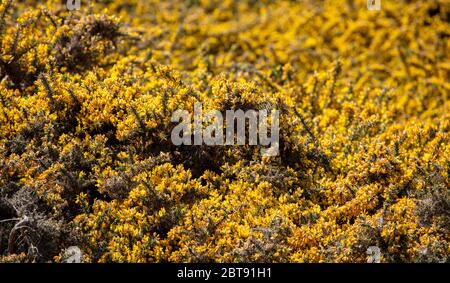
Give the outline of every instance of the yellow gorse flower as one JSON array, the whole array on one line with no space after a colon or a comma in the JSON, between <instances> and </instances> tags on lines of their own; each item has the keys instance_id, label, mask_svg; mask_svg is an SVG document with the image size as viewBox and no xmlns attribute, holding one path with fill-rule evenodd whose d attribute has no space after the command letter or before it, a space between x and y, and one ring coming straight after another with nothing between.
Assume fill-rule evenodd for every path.
<instances>
[{"instance_id":1,"label":"yellow gorse flower","mask_svg":"<svg viewBox=\"0 0 450 283\"><path fill-rule=\"evenodd\" d=\"M448 261L450 246L448 209L450 181L449 48L449 8L445 1L385 1L380 12L366 11L366 0L278 1L105 1L71 12L52 0L39 7L33 1L12 2L4 0L0 2L0 202L5 203L18 202L9 212L22 205L17 200L24 199L38 206L45 221L45 235L71 234L69 238L55 236L40 242L53 243L42 259L27 253L30 243L17 242L8 256L0 257L0 261L61 261L61 247L78 244L90 262L366 262L368 246L380 246L383 262ZM272 158L261 157L256 146L176 147L171 143L172 113L179 109L193 110L195 102L201 102L205 110L280 109L280 155Z\"/></svg>"}]
</instances>

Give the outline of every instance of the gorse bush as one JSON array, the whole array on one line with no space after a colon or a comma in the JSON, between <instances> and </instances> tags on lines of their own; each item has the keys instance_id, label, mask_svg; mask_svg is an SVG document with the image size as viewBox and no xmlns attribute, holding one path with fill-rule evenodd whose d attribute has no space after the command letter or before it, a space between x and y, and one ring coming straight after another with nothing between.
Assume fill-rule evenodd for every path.
<instances>
[{"instance_id":1,"label":"gorse bush","mask_svg":"<svg viewBox=\"0 0 450 283\"><path fill-rule=\"evenodd\" d=\"M450 7L446 1L383 1L381 11L367 11L366 1L235 1L231 0L173 1L81 1L81 11L70 11L59 1L43 2L0 0L0 262L60 262L64 248L74 245L81 247L84 262L365 262L370 245L381 248L381 262L448 262L450 258L450 135L449 83L450 71ZM171 114L178 109L193 110L195 102L202 102L205 111L280 109L280 151L277 157L261 157L258 146L175 146L171 141Z\"/></svg>"}]
</instances>

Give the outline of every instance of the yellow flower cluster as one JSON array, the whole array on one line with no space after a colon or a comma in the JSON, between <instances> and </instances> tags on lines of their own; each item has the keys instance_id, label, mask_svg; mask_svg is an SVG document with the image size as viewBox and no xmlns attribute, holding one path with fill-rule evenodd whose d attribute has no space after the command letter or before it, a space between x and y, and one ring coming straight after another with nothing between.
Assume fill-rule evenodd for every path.
<instances>
[{"instance_id":1,"label":"yellow flower cluster","mask_svg":"<svg viewBox=\"0 0 450 283\"><path fill-rule=\"evenodd\" d=\"M450 262L450 54L450 5L444 0L405 1L384 1L380 11L367 11L365 0L281 1L262 0L133 1L123 0L82 2L81 11L69 11L56 0L37 6L35 1L0 0L0 219L26 216L53 224L41 225L34 242L7 240L9 232L0 233L0 243L13 242L9 250L0 245L0 261L60 261L62 249L71 245L80 246L88 262L366 262L368 247L379 246L382 262ZM193 110L195 102L202 102L204 110L280 109L280 154L275 157L261 157L258 146L176 146L171 143L172 113L179 109ZM14 223L0 223L0 232L13 230ZM33 207L19 201L24 195L33 199ZM29 253L29 245L39 248L39 255Z\"/></svg>"}]
</instances>

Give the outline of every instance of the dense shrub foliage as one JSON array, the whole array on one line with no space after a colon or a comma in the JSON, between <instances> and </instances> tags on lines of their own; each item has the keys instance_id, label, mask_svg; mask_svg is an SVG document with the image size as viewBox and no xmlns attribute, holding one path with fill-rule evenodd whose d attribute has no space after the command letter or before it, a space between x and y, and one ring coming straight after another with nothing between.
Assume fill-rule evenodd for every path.
<instances>
[{"instance_id":1,"label":"dense shrub foliage","mask_svg":"<svg viewBox=\"0 0 450 283\"><path fill-rule=\"evenodd\" d=\"M382 11L367 11L365 0L282 1L226 0L156 1L121 0L81 2L81 11L68 11L62 1L22 1L0 0L0 262L60 261L64 249L73 245L80 246L86 262L365 262L369 246L379 246L382 262L445 262L450 260L450 113L449 109L450 73L450 4L444 0L402 1L382 1ZM192 110L195 102L202 102L204 109L280 109L280 154L276 157L261 157L258 146L174 146L170 139L172 113L178 109Z\"/></svg>"}]
</instances>

